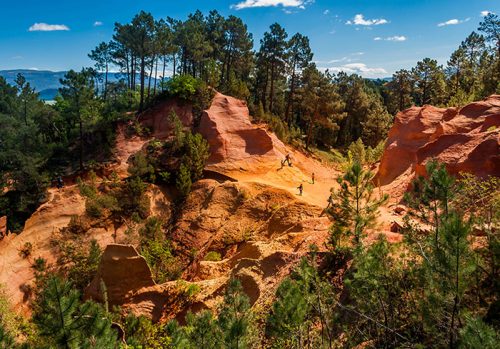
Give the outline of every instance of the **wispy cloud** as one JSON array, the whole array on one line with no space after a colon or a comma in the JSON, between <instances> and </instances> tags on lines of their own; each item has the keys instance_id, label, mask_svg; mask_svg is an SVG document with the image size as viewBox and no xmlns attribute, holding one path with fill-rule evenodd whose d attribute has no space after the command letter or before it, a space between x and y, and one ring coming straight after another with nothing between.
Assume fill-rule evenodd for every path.
<instances>
[{"instance_id":1,"label":"wispy cloud","mask_svg":"<svg viewBox=\"0 0 500 349\"><path fill-rule=\"evenodd\" d=\"M355 53L350 53L350 54L339 59L335 59L319 61L319 60L314 61L314 63L319 64L330 64L344 62L348 62L359 61L359 58L356 58L364 55L364 52L353 52Z\"/></svg>"},{"instance_id":2,"label":"wispy cloud","mask_svg":"<svg viewBox=\"0 0 500 349\"><path fill-rule=\"evenodd\" d=\"M402 42L407 40L407 37L405 36L393 36L389 37L384 37L386 38L380 37L375 37L374 40L377 41L389 41Z\"/></svg>"},{"instance_id":3,"label":"wispy cloud","mask_svg":"<svg viewBox=\"0 0 500 349\"><path fill-rule=\"evenodd\" d=\"M370 67L363 63L349 63L344 65L320 68L324 70L328 69L331 72L336 73L340 72L344 72L348 74L358 74L364 77L373 77L380 76L384 74L388 74L386 70L380 67Z\"/></svg>"},{"instance_id":4,"label":"wispy cloud","mask_svg":"<svg viewBox=\"0 0 500 349\"><path fill-rule=\"evenodd\" d=\"M381 18L377 19L365 19L363 14L356 14L353 20L348 20L345 24L352 25L360 25L365 26L380 25L390 23L385 19Z\"/></svg>"},{"instance_id":5,"label":"wispy cloud","mask_svg":"<svg viewBox=\"0 0 500 349\"><path fill-rule=\"evenodd\" d=\"M469 18L467 18L462 20L456 19L451 19L445 22L438 23L438 25L436 26L440 27L452 25L457 25L462 23L467 22L471 19Z\"/></svg>"},{"instance_id":6,"label":"wispy cloud","mask_svg":"<svg viewBox=\"0 0 500 349\"><path fill-rule=\"evenodd\" d=\"M485 17L489 15L490 14L494 14L496 13L486 10L482 11L481 10L480 15L483 17Z\"/></svg>"},{"instance_id":7,"label":"wispy cloud","mask_svg":"<svg viewBox=\"0 0 500 349\"><path fill-rule=\"evenodd\" d=\"M323 11L323 13L324 15L328 15L330 12L331 11L327 9Z\"/></svg>"},{"instance_id":8,"label":"wispy cloud","mask_svg":"<svg viewBox=\"0 0 500 349\"><path fill-rule=\"evenodd\" d=\"M93 25L95 27L102 26L103 24L103 22L101 21L95 21Z\"/></svg>"},{"instance_id":9,"label":"wispy cloud","mask_svg":"<svg viewBox=\"0 0 500 349\"><path fill-rule=\"evenodd\" d=\"M39 23L35 23L28 29L30 32L39 31L68 31L71 29L67 26L62 24L55 24Z\"/></svg>"},{"instance_id":10,"label":"wispy cloud","mask_svg":"<svg viewBox=\"0 0 500 349\"><path fill-rule=\"evenodd\" d=\"M239 3L232 5L231 4L231 8L238 10L249 8L264 7L275 7L279 6L286 7L291 7L303 9L305 8L305 6L313 2L313 0L246 0Z\"/></svg>"}]
</instances>

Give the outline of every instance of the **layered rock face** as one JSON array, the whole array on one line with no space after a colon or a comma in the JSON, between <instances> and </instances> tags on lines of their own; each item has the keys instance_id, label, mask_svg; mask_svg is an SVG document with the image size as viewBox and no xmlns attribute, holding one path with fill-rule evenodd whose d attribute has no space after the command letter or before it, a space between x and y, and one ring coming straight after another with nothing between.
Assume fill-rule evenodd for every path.
<instances>
[{"instance_id":1,"label":"layered rock face","mask_svg":"<svg viewBox=\"0 0 500 349\"><path fill-rule=\"evenodd\" d=\"M494 95L482 101L473 103L461 108L449 108L445 109L428 106L411 108L399 113L389 133L386 147L377 173L376 180L382 186L394 183L406 187L413 177L413 173L425 175L425 164L431 159L435 159L446 164L447 170L451 173L456 175L463 171L472 173L481 177L491 175L500 176L500 95Z\"/></svg>"},{"instance_id":2,"label":"layered rock face","mask_svg":"<svg viewBox=\"0 0 500 349\"><path fill-rule=\"evenodd\" d=\"M103 302L105 291L110 305L121 305L127 302L129 297L129 293L135 290L155 285L149 268L145 259L139 255L135 248L129 245L123 245L111 244L106 247L103 253L97 274L85 291L86 297ZM101 286L105 284L105 290Z\"/></svg>"},{"instance_id":3,"label":"layered rock face","mask_svg":"<svg viewBox=\"0 0 500 349\"><path fill-rule=\"evenodd\" d=\"M194 284L200 291L187 302L184 296L182 283L175 281L158 284L153 283L150 271L145 261L132 246L118 245L108 245L104 252L98 272L86 292L87 297L102 301L101 279L106 286L109 305L121 305L124 311L131 311L138 315L146 315L156 321L177 317L181 321L188 310L216 309L223 297L228 280L234 277L239 279L252 304L262 304L272 298L279 283L308 252L311 244L317 244L322 251L329 236L328 229L331 223L319 207L302 202L284 190L257 183L218 182L214 180L202 180L197 182L188 198L178 222L172 231L172 244L184 268L183 279L187 285ZM221 256L221 261L205 261L208 252L218 252Z\"/></svg>"},{"instance_id":4,"label":"layered rock face","mask_svg":"<svg viewBox=\"0 0 500 349\"><path fill-rule=\"evenodd\" d=\"M253 171L257 169L263 170L263 166L268 169L266 165L270 160L274 163L286 155L285 146L275 135L267 131L264 127L260 127L251 123L247 106L244 101L218 93L216 93L210 108L203 113L198 131L209 141L211 153L206 167L216 170L222 170L226 173L235 170Z\"/></svg>"},{"instance_id":5,"label":"layered rock face","mask_svg":"<svg viewBox=\"0 0 500 349\"><path fill-rule=\"evenodd\" d=\"M159 103L139 116L138 121L145 127L149 128L153 137L161 139L169 136L172 132L172 128L169 120L169 116L172 112L176 114L185 127L191 127L193 122L192 105L185 103L183 103L176 99L171 99Z\"/></svg>"}]
</instances>

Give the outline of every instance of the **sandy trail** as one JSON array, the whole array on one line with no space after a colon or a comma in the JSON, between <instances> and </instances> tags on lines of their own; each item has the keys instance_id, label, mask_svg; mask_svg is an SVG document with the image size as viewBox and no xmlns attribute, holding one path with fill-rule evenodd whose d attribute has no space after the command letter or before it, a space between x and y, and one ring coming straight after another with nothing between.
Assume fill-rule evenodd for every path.
<instances>
[{"instance_id":1,"label":"sandy trail","mask_svg":"<svg viewBox=\"0 0 500 349\"><path fill-rule=\"evenodd\" d=\"M120 178L124 178L128 177L128 161L130 157L138 152L148 141L148 139L144 139L140 137L136 136L127 137L126 133L126 129L127 125L123 124L118 127L116 141L115 156L118 163L114 170Z\"/></svg>"},{"instance_id":2,"label":"sandy trail","mask_svg":"<svg viewBox=\"0 0 500 349\"><path fill-rule=\"evenodd\" d=\"M286 165L282 168L279 160L266 166L267 169L259 173L235 172L230 172L229 176L241 182L260 183L286 190L292 194L298 199L319 207L326 207L331 188L337 188L338 186L336 179L340 172L332 168L329 168L314 160L306 157L297 151L291 152L292 156L292 167ZM303 195L299 195L298 185L303 184ZM314 185L312 182L312 172L315 176L315 180Z\"/></svg>"}]
</instances>

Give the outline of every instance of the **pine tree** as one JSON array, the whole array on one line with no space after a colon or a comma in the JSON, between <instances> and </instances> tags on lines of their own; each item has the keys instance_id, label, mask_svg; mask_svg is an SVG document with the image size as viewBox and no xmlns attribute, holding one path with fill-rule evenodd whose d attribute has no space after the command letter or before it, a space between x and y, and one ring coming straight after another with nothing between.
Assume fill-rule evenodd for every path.
<instances>
[{"instance_id":1,"label":"pine tree","mask_svg":"<svg viewBox=\"0 0 500 349\"><path fill-rule=\"evenodd\" d=\"M500 341L500 335L490 326L484 322L479 318L475 318L468 316L466 320L466 324L460 331L459 348L464 349L493 349L497 348Z\"/></svg>"},{"instance_id":2,"label":"pine tree","mask_svg":"<svg viewBox=\"0 0 500 349\"><path fill-rule=\"evenodd\" d=\"M231 279L229 282L224 299L219 312L218 322L223 334L223 340L225 344L225 348L232 349L248 348L250 344L250 331L252 323L249 300L247 296L243 291L240 281L236 279Z\"/></svg>"},{"instance_id":3,"label":"pine tree","mask_svg":"<svg viewBox=\"0 0 500 349\"><path fill-rule=\"evenodd\" d=\"M359 248L366 229L370 227L374 224L379 207L388 200L387 194L377 198L373 198L373 180L374 174L370 171L364 170L359 162L354 162L343 176L339 176L337 180L341 188L336 191L332 189L332 205L327 212L333 217L335 222L332 228L331 244L333 248L339 247L340 240L344 234L354 238L355 246Z\"/></svg>"},{"instance_id":4,"label":"pine tree","mask_svg":"<svg viewBox=\"0 0 500 349\"><path fill-rule=\"evenodd\" d=\"M216 319L214 317L211 311L206 310L195 315L191 313L187 314L186 321L187 335L191 344L192 348L197 348L216 349L221 348L221 332Z\"/></svg>"},{"instance_id":5,"label":"pine tree","mask_svg":"<svg viewBox=\"0 0 500 349\"><path fill-rule=\"evenodd\" d=\"M346 306L353 318L347 325L349 329L347 333L349 337L349 341L352 346L359 344L363 337L358 335L361 333L377 342L377 347L394 347L408 341L405 335L398 332L400 328L411 325L411 320L407 317L415 305L412 298L406 297L405 292L413 286L409 281L408 272L403 269L404 261L399 254L395 244L387 242L384 236L380 235L374 243L355 254L353 261L352 273L347 277L344 283L349 293L350 302Z\"/></svg>"},{"instance_id":6,"label":"pine tree","mask_svg":"<svg viewBox=\"0 0 500 349\"><path fill-rule=\"evenodd\" d=\"M13 349L17 348L17 346L13 337L7 330L2 321L1 316L0 317L0 349Z\"/></svg>"},{"instance_id":7,"label":"pine tree","mask_svg":"<svg viewBox=\"0 0 500 349\"><path fill-rule=\"evenodd\" d=\"M72 288L70 283L53 276L48 278L43 289L38 297L34 314L33 319L39 330L41 336L47 339L47 342L52 344L58 348L63 348L67 349L74 348L114 348L116 340L116 335L111 328L111 323L106 317L101 307L90 301L82 304L80 301L80 296L79 292Z\"/></svg>"},{"instance_id":8,"label":"pine tree","mask_svg":"<svg viewBox=\"0 0 500 349\"><path fill-rule=\"evenodd\" d=\"M428 178L421 176L413 181L411 191L405 195L405 200L412 209L410 214L415 216L424 223L429 224L433 228L436 246L439 246L439 231L443 214L446 217L451 211L452 201L456 194L457 190L457 186L454 178L449 175L444 164L440 164L433 159L426 164L426 170Z\"/></svg>"},{"instance_id":9,"label":"pine tree","mask_svg":"<svg viewBox=\"0 0 500 349\"><path fill-rule=\"evenodd\" d=\"M415 91L414 89L416 103L421 106L428 104L435 105L440 105L444 103L445 95L445 82L443 68L439 66L437 61L429 58L426 58L421 61L417 62L417 66L411 70L415 84Z\"/></svg>"},{"instance_id":10,"label":"pine tree","mask_svg":"<svg viewBox=\"0 0 500 349\"><path fill-rule=\"evenodd\" d=\"M311 310L306 298L304 287L299 286L299 282L290 278L286 278L280 285L276 293L276 300L273 305L272 311L269 315L267 321L267 334L279 342L277 344L287 347L296 348L303 348L307 329L309 325L307 318Z\"/></svg>"},{"instance_id":11,"label":"pine tree","mask_svg":"<svg viewBox=\"0 0 500 349\"><path fill-rule=\"evenodd\" d=\"M190 193L192 184L191 176L191 172L190 171L189 166L184 163L181 163L179 170L177 174L176 182L176 186L179 191L184 199Z\"/></svg>"},{"instance_id":12,"label":"pine tree","mask_svg":"<svg viewBox=\"0 0 500 349\"><path fill-rule=\"evenodd\" d=\"M209 149L208 142L198 133L193 135L191 132L187 132L185 141L186 151L185 155L186 159L186 163L189 164L189 168L191 175L191 179L193 183L202 177L206 162L209 156Z\"/></svg>"},{"instance_id":13,"label":"pine tree","mask_svg":"<svg viewBox=\"0 0 500 349\"><path fill-rule=\"evenodd\" d=\"M414 265L419 285L417 289L421 290L420 305L420 310L423 320L423 331L428 339L432 339L434 344L447 345L452 348L457 346L457 337L459 324L463 322L465 303L464 299L466 291L472 286L473 277L476 267L476 257L472 252L469 237L472 225L471 221L465 220L462 214L457 212L453 204L453 200L459 188L452 177L448 174L444 165L431 160L426 166L428 178L419 177L414 183L412 191L405 198L414 211L410 214L430 228L430 234L407 220L406 233L407 240L415 256Z\"/></svg>"},{"instance_id":14,"label":"pine tree","mask_svg":"<svg viewBox=\"0 0 500 349\"><path fill-rule=\"evenodd\" d=\"M387 88L389 92L389 102L388 108L391 114L395 115L396 113L405 109L409 107L413 104L412 94L413 90L413 79L410 71L402 69L393 74L391 81L387 83Z\"/></svg>"}]
</instances>

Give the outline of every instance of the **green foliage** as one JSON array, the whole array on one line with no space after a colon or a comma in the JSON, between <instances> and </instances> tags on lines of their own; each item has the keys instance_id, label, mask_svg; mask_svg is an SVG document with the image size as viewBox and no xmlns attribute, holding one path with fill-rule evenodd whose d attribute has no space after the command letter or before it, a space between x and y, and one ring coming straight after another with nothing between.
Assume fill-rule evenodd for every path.
<instances>
[{"instance_id":1,"label":"green foliage","mask_svg":"<svg viewBox=\"0 0 500 349\"><path fill-rule=\"evenodd\" d=\"M138 153L134 155L128 168L128 171L131 176L136 177L146 178L154 182L155 174L155 169L153 165L149 162L147 158L142 152L138 152Z\"/></svg>"},{"instance_id":2,"label":"green foliage","mask_svg":"<svg viewBox=\"0 0 500 349\"><path fill-rule=\"evenodd\" d=\"M211 261L216 262L221 261L222 258L220 253L215 251L209 251L205 256L204 260L207 261Z\"/></svg>"},{"instance_id":3,"label":"green foliage","mask_svg":"<svg viewBox=\"0 0 500 349\"><path fill-rule=\"evenodd\" d=\"M127 335L126 340L129 348L140 349L144 348L159 349L167 348L171 343L170 337L167 334L164 324L158 323L154 323L148 318L144 316L135 317L132 313L128 313L124 320L124 330Z\"/></svg>"},{"instance_id":4,"label":"green foliage","mask_svg":"<svg viewBox=\"0 0 500 349\"><path fill-rule=\"evenodd\" d=\"M404 260L398 253L398 246L388 242L381 234L374 243L364 249L358 250L354 257L354 265L353 272L344 282L353 304L345 305L354 318L350 321L346 322L348 341L352 346L359 344L361 340L359 333L376 341L378 347L397 347L399 343L409 342L407 336L396 329L411 325L410 315L408 305L411 300L405 300L405 291L413 287L408 271L404 267Z\"/></svg>"},{"instance_id":5,"label":"green foliage","mask_svg":"<svg viewBox=\"0 0 500 349\"><path fill-rule=\"evenodd\" d=\"M191 172L188 166L187 166L183 163L182 163L178 172L176 182L176 186L179 191L181 195L181 196L185 198L190 193L192 184L192 179Z\"/></svg>"},{"instance_id":6,"label":"green foliage","mask_svg":"<svg viewBox=\"0 0 500 349\"><path fill-rule=\"evenodd\" d=\"M269 314L267 322L267 331L268 335L276 340L282 345L286 347L294 347L299 348L303 346L302 341L304 337L304 333L308 326L307 318L311 310L306 298L308 289L304 290L304 285L298 281L287 278L280 285L276 293L276 300L273 305L272 312Z\"/></svg>"},{"instance_id":7,"label":"green foliage","mask_svg":"<svg viewBox=\"0 0 500 349\"><path fill-rule=\"evenodd\" d=\"M244 292L240 282L236 279L231 279L226 290L225 296L219 312L218 323L222 332L223 342L227 348L248 348L251 344L250 340L252 321L251 314L249 311L250 307L249 300Z\"/></svg>"},{"instance_id":8,"label":"green foliage","mask_svg":"<svg viewBox=\"0 0 500 349\"><path fill-rule=\"evenodd\" d=\"M179 277L181 272L180 267L175 263L178 263L176 259L172 254L172 249L168 240L151 240L143 243L141 245L140 253L146 260L152 271L154 279L158 283L162 283Z\"/></svg>"},{"instance_id":9,"label":"green foliage","mask_svg":"<svg viewBox=\"0 0 500 349\"><path fill-rule=\"evenodd\" d=\"M495 329L483 322L480 318L475 318L470 316L467 317L465 326L460 330L460 337L459 348L476 349L492 349L497 348L500 341L500 337L498 333Z\"/></svg>"},{"instance_id":10,"label":"green foliage","mask_svg":"<svg viewBox=\"0 0 500 349\"><path fill-rule=\"evenodd\" d=\"M173 96L176 96L185 100L190 101L196 92L199 85L200 81L195 78L192 75L184 74L175 76L170 79L165 83L165 87L168 93Z\"/></svg>"},{"instance_id":11,"label":"green foliage","mask_svg":"<svg viewBox=\"0 0 500 349\"><path fill-rule=\"evenodd\" d=\"M358 162L354 162L343 176L339 177L337 180L340 185L340 189L336 191L332 189L331 197L332 205L327 211L334 219L334 224L331 229L332 234L330 241L332 248L340 247L341 240L343 236L354 237L354 242L356 247L360 247L361 242L366 230L374 224L379 207L388 200L387 194L378 198L373 198L373 180L374 174L369 171L365 171Z\"/></svg>"},{"instance_id":12,"label":"green foliage","mask_svg":"<svg viewBox=\"0 0 500 349\"><path fill-rule=\"evenodd\" d=\"M177 279L180 275L181 271L179 262L173 254L170 242L165 236L163 229L162 222L159 217L152 216L148 218L145 222L143 227L139 231L141 240L139 252L146 260L153 274L154 279L158 283L162 283L166 281Z\"/></svg>"},{"instance_id":13,"label":"green foliage","mask_svg":"<svg viewBox=\"0 0 500 349\"><path fill-rule=\"evenodd\" d=\"M19 255L23 258L25 259L30 257L33 251L33 246L31 242L26 242L21 248L19 251Z\"/></svg>"},{"instance_id":14,"label":"green foliage","mask_svg":"<svg viewBox=\"0 0 500 349\"><path fill-rule=\"evenodd\" d=\"M279 348L302 348L306 346L317 347L327 347L331 348L334 344L334 312L336 308L334 291L332 285L320 274L316 259L315 246L309 258L303 258L298 266L291 275L280 284L276 294L276 298L271 311L267 318L266 333L271 338L272 347Z\"/></svg>"},{"instance_id":15,"label":"green foliage","mask_svg":"<svg viewBox=\"0 0 500 349\"><path fill-rule=\"evenodd\" d=\"M209 149L208 142L199 134L186 133L185 140L185 156L183 162L189 170L191 177L191 181L194 182L202 178L204 168L207 160L209 156Z\"/></svg>"},{"instance_id":16,"label":"green foliage","mask_svg":"<svg viewBox=\"0 0 500 349\"><path fill-rule=\"evenodd\" d=\"M72 288L70 283L55 277L50 277L45 284L45 288L41 291L37 300L33 319L39 330L40 336L44 338L47 344L57 348L114 348L116 340L116 335L111 328L111 322L106 318L102 309L96 304L90 301L81 304L79 298L80 296L78 292Z\"/></svg>"},{"instance_id":17,"label":"green foliage","mask_svg":"<svg viewBox=\"0 0 500 349\"><path fill-rule=\"evenodd\" d=\"M438 244L439 230L441 215L448 215L451 209L450 205L457 191L455 180L447 173L445 165L433 160L428 162L426 165L427 178L420 176L413 182L411 192L405 195L405 200L413 210L411 214L416 216L424 222L434 227L436 244Z\"/></svg>"}]
</instances>

